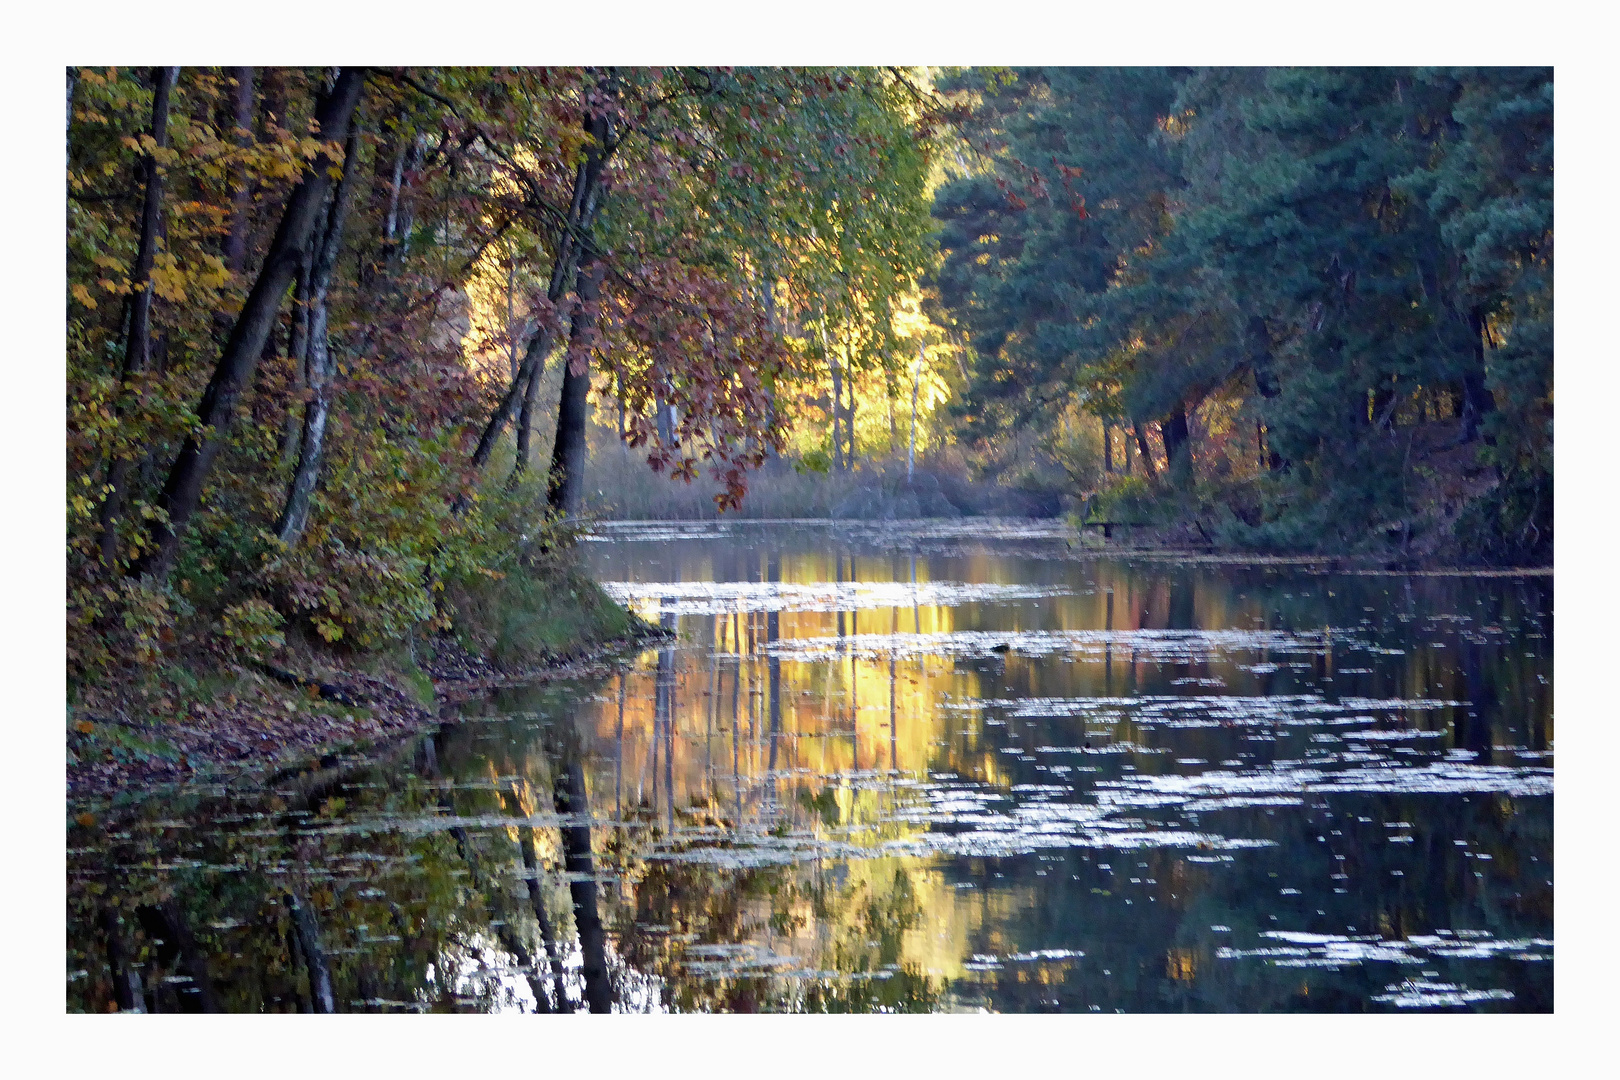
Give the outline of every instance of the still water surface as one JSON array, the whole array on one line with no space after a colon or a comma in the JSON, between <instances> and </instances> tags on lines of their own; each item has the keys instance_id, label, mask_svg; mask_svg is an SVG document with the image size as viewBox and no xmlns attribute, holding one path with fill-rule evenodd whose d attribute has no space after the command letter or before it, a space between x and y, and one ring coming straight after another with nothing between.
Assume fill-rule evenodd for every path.
<instances>
[{"instance_id":1,"label":"still water surface","mask_svg":"<svg viewBox=\"0 0 1620 1080\"><path fill-rule=\"evenodd\" d=\"M69 1009L376 1011L975 1011L1547 1011L1553 1006L1551 578L1367 575L1147 556L1099 558L1057 523L968 520L917 523L624 523L602 527L586 555L609 592L680 634L605 680L500 691L386 761L288 778L261 792L200 789L148 803L117 827L69 833Z\"/></svg>"}]
</instances>

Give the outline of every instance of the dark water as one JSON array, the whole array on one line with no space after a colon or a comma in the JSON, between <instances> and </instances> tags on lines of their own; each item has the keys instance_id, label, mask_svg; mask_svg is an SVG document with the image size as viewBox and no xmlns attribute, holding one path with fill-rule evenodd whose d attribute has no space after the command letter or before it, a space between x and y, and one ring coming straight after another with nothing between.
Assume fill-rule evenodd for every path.
<instances>
[{"instance_id":1,"label":"dark water","mask_svg":"<svg viewBox=\"0 0 1620 1080\"><path fill-rule=\"evenodd\" d=\"M1019 1011L1548 1011L1553 1005L1551 578L1322 574L1305 567L1093 557L1054 524L968 521L874 525L613 526L588 551L609 590L680 630L680 644L642 654L624 674L584 685L503 691L387 761L287 778L267 792L194 791L141 805L131 821L69 831L68 1009L228 1010Z\"/></svg>"}]
</instances>

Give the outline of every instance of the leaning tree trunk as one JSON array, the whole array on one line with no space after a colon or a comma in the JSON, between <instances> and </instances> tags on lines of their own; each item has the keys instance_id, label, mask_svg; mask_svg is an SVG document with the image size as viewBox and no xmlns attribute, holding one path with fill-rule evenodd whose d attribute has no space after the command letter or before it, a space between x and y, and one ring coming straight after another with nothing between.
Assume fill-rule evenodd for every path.
<instances>
[{"instance_id":1,"label":"leaning tree trunk","mask_svg":"<svg viewBox=\"0 0 1620 1080\"><path fill-rule=\"evenodd\" d=\"M250 383L265 342L270 333L331 186L331 158L323 151L312 161L291 194L259 274L232 329L212 377L195 411L202 425L201 434L187 437L171 468L158 504L163 513L150 528L151 549L130 567L131 575L150 574L161 580L167 576L178 552L179 540L199 505L203 484L223 444L238 397ZM323 140L347 142L347 130L363 92L364 68L341 68L331 91L321 95L315 118Z\"/></svg>"},{"instance_id":2,"label":"leaning tree trunk","mask_svg":"<svg viewBox=\"0 0 1620 1080\"><path fill-rule=\"evenodd\" d=\"M301 395L306 387L309 359L309 337L311 302L312 252L307 248L301 253L293 290L293 305L288 333L287 358L293 371L293 383L289 394L295 398ZM294 467L299 449L302 426L300 413L289 407L284 420L281 449L278 460L282 469ZM267 339L267 353L273 356L273 336Z\"/></svg>"},{"instance_id":3,"label":"leaning tree trunk","mask_svg":"<svg viewBox=\"0 0 1620 1080\"><path fill-rule=\"evenodd\" d=\"M1151 481L1157 479L1157 469L1146 436L1144 426L1133 422L1131 428L1138 447L1146 476Z\"/></svg>"},{"instance_id":4,"label":"leaning tree trunk","mask_svg":"<svg viewBox=\"0 0 1620 1080\"><path fill-rule=\"evenodd\" d=\"M326 223L318 238L311 273L308 356L305 379L310 395L304 408L298 461L277 528L278 539L289 547L296 544L305 527L323 453L325 431L330 408L333 367L330 344L328 299L332 276L341 246L343 233L354 186L354 174L359 154L359 123L355 123L348 132L343 171L331 201Z\"/></svg>"},{"instance_id":5,"label":"leaning tree trunk","mask_svg":"<svg viewBox=\"0 0 1620 1080\"><path fill-rule=\"evenodd\" d=\"M573 317L569 344L566 357L548 489L548 502L553 509L570 516L577 515L582 504L590 375L589 362L597 315L597 302L605 265L594 260L582 264L579 273L578 293L579 305Z\"/></svg>"},{"instance_id":6,"label":"leaning tree trunk","mask_svg":"<svg viewBox=\"0 0 1620 1080\"><path fill-rule=\"evenodd\" d=\"M132 292L129 302L129 325L121 374L121 385L115 412L121 420L128 411L133 379L147 370L151 361L151 306L153 287L151 276L160 226L163 178L154 152L144 156L142 166L145 189L138 246L131 277ZM132 462L115 451L108 473L108 492L100 510L100 553L103 564L111 570L117 559L117 523L123 508ZM153 70L154 91L151 132L155 149L167 149L170 94L177 79L178 67L166 67Z\"/></svg>"},{"instance_id":7,"label":"leaning tree trunk","mask_svg":"<svg viewBox=\"0 0 1620 1080\"><path fill-rule=\"evenodd\" d=\"M538 398L538 392L544 376L546 358L542 355L529 372L522 401L516 435L516 456L510 482L515 485L530 464L534 414Z\"/></svg>"}]
</instances>

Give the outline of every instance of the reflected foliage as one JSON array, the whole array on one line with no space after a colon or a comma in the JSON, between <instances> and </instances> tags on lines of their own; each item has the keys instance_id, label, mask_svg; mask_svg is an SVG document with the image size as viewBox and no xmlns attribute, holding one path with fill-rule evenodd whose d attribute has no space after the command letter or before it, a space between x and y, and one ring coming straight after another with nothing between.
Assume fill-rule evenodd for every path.
<instances>
[{"instance_id":1,"label":"reflected foliage","mask_svg":"<svg viewBox=\"0 0 1620 1080\"><path fill-rule=\"evenodd\" d=\"M1552 704L1549 582L1540 578L1332 574L1298 566L1097 561L1033 527L980 523L988 538L859 526L822 533L739 524L700 536L592 544L597 575L630 587L681 636L599 682L505 689L389 759L277 778L262 791L195 790L140 804L120 819L69 825L68 1007L86 1011L812 1011L1374 1011L1440 1007L1544 1012L1552 1007Z\"/></svg>"}]
</instances>

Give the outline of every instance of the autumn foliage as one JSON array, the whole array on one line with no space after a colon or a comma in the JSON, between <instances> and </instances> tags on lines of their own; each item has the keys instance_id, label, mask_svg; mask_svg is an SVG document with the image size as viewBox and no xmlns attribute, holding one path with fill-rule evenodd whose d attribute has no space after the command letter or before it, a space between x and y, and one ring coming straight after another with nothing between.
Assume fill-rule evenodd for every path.
<instances>
[{"instance_id":1,"label":"autumn foliage","mask_svg":"<svg viewBox=\"0 0 1620 1080\"><path fill-rule=\"evenodd\" d=\"M540 370L564 364L597 403L624 411L626 440L673 477L715 484L722 509L746 496L747 470L781 447L793 387L822 370L804 326L871 324L926 265L929 98L904 71L868 69L81 69L68 71L68 607L70 668L76 678L245 634L266 642L294 626L340 647L372 648L446 623L446 585L509 575L553 541L567 447L530 447L537 418L568 403L535 399ZM298 265L271 299L272 323L250 357L252 302L285 247ZM601 284L594 300L580 286L588 273Z\"/></svg>"}]
</instances>

